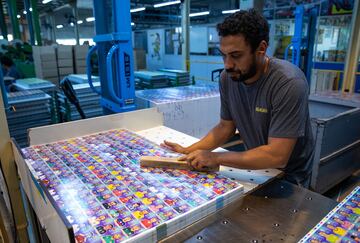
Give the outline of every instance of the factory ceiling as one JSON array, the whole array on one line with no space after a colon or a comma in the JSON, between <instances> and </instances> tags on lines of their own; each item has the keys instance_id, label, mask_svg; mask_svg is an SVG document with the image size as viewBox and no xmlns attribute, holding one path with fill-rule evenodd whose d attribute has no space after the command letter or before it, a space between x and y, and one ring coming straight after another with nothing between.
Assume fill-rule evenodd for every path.
<instances>
[{"instance_id":1,"label":"factory ceiling","mask_svg":"<svg viewBox=\"0 0 360 243\"><path fill-rule=\"evenodd\" d=\"M154 7L155 4L173 1L171 0L131 0L131 9L145 7L145 10L131 13L132 20L135 24L133 28L137 29L170 26L178 26L181 21L180 17L181 13L180 4L157 8ZM53 0L43 4L44 0L37 0L38 4L37 8L42 21L42 23L47 15L54 15L56 23L73 21L70 19L74 19L73 15L72 6L76 5L78 9L78 20L84 20L84 24L90 25L93 23L86 23L85 19L93 16L93 7L92 5L93 1L87 0ZM231 0L221 1L213 0L209 1L203 0L191 0L190 13L197 13L207 11L211 12L207 15L194 17L191 18L191 24L203 24L215 22L221 17L223 17L221 10L234 9L239 8L239 0ZM26 17L24 13L24 0L17 0L17 13L21 16L21 20L25 21ZM6 16L8 15L7 4L7 0L1 0L3 3L4 12ZM111 2L111 0L104 0L104 2Z\"/></svg>"}]
</instances>

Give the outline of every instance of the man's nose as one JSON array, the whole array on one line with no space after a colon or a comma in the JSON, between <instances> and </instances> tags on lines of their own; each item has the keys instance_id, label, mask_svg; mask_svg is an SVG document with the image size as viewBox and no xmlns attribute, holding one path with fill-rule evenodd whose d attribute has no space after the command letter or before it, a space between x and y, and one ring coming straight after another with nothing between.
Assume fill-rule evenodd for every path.
<instances>
[{"instance_id":1,"label":"man's nose","mask_svg":"<svg viewBox=\"0 0 360 243\"><path fill-rule=\"evenodd\" d=\"M224 61L224 67L226 70L231 69L235 68L234 67L234 62L230 59L232 58L226 57L225 57L223 61Z\"/></svg>"}]
</instances>

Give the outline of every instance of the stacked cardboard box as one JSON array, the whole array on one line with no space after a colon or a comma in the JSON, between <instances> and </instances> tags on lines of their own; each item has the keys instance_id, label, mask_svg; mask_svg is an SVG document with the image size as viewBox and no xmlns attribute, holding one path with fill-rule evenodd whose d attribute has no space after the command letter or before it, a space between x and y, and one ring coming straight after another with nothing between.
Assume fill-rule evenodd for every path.
<instances>
[{"instance_id":1,"label":"stacked cardboard box","mask_svg":"<svg viewBox=\"0 0 360 243\"><path fill-rule=\"evenodd\" d=\"M54 47L50 46L33 46L33 55L35 67L36 77L39 78L51 81L53 83L58 86L59 84L59 76L58 72L57 63L56 53Z\"/></svg>"},{"instance_id":2,"label":"stacked cardboard box","mask_svg":"<svg viewBox=\"0 0 360 243\"><path fill-rule=\"evenodd\" d=\"M59 75L60 81L66 76L74 73L74 68L72 54L72 46L67 46L59 45L57 48L57 59Z\"/></svg>"},{"instance_id":3,"label":"stacked cardboard box","mask_svg":"<svg viewBox=\"0 0 360 243\"><path fill-rule=\"evenodd\" d=\"M134 67L134 71L136 71L146 69L146 51L142 49L135 49L134 47L133 51Z\"/></svg>"},{"instance_id":4,"label":"stacked cardboard box","mask_svg":"<svg viewBox=\"0 0 360 243\"><path fill-rule=\"evenodd\" d=\"M86 58L89 48L89 46L85 45L75 45L73 49L74 53L75 72L77 74L85 74L86 72Z\"/></svg>"}]
</instances>

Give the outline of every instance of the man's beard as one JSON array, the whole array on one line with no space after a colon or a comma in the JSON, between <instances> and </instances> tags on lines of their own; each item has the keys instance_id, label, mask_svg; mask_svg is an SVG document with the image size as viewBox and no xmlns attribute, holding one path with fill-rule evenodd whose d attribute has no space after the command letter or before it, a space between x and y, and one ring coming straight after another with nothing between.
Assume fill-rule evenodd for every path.
<instances>
[{"instance_id":1,"label":"man's beard","mask_svg":"<svg viewBox=\"0 0 360 243\"><path fill-rule=\"evenodd\" d=\"M254 55L253 61L248 71L249 72L243 73L239 70L231 69L226 69L226 72L229 73L231 78L234 82L244 82L249 79L255 76L257 72L257 68L255 60L255 56ZM230 74L232 73L234 73L238 74L238 78Z\"/></svg>"}]
</instances>

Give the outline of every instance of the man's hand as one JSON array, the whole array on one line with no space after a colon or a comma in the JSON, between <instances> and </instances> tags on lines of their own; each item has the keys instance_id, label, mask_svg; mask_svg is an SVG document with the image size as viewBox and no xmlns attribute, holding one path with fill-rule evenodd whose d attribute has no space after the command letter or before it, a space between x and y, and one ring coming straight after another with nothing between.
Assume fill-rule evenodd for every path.
<instances>
[{"instance_id":1,"label":"man's hand","mask_svg":"<svg viewBox=\"0 0 360 243\"><path fill-rule=\"evenodd\" d=\"M165 147L175 152L185 154L186 152L186 148L176 143L171 142L164 140L164 143L161 144L161 146Z\"/></svg>"},{"instance_id":2,"label":"man's hand","mask_svg":"<svg viewBox=\"0 0 360 243\"><path fill-rule=\"evenodd\" d=\"M193 168L197 170L201 170L205 168L215 168L219 167L218 157L218 153L205 150L197 150L195 151L190 153L179 158L179 160L187 161Z\"/></svg>"}]
</instances>

